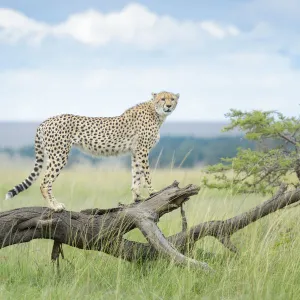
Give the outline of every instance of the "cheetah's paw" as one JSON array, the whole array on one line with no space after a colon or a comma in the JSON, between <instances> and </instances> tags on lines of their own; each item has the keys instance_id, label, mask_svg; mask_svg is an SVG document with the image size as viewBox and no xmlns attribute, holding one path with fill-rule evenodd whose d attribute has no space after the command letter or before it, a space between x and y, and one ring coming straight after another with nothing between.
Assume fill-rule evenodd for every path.
<instances>
[{"instance_id":1,"label":"cheetah's paw","mask_svg":"<svg viewBox=\"0 0 300 300\"><path fill-rule=\"evenodd\" d=\"M55 200L51 200L49 204L50 208L56 212L60 212L64 210L65 210L65 205L62 203L60 203Z\"/></svg>"}]
</instances>

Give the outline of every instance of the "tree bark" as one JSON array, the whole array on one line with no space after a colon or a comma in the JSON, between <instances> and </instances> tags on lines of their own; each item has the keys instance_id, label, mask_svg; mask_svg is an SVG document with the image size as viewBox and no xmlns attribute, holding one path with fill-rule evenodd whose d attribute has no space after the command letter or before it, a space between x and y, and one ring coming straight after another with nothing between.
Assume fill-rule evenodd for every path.
<instances>
[{"instance_id":1,"label":"tree bark","mask_svg":"<svg viewBox=\"0 0 300 300\"><path fill-rule=\"evenodd\" d=\"M53 250L51 256L54 261L62 254L62 244L66 244L80 249L102 251L111 255L130 261L154 260L161 256L172 261L178 265L211 270L206 263L197 261L186 256L187 249L192 249L197 241L206 236L216 237L225 247L234 252L238 251L230 240L231 235L263 217L275 211L297 202L300 200L300 188L286 193L286 187L282 186L275 196L250 210L227 220L220 220L201 223L188 229L186 218L182 205L192 196L198 194L200 187L193 185L189 185L184 188L179 188L177 181L144 201L109 209L90 209L79 212L65 211L58 213L44 207L26 207L0 213L0 248L30 241L34 239L50 239L54 240ZM160 217L178 208L181 209L183 224L181 232L166 238L157 226ZM122 236L135 228L139 228L149 243L141 243L127 240Z\"/></svg>"}]
</instances>

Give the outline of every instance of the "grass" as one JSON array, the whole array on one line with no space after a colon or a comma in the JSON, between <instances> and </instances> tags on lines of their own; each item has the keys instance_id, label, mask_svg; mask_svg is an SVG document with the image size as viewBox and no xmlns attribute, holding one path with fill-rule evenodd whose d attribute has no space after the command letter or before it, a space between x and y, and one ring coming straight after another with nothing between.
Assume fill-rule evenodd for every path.
<instances>
[{"instance_id":1,"label":"grass","mask_svg":"<svg viewBox=\"0 0 300 300\"><path fill-rule=\"evenodd\" d=\"M232 254L212 238L206 238L198 242L193 256L210 264L217 271L214 276L205 274L201 271L179 268L165 261L150 262L142 265L126 262L101 253L76 249L64 245L65 255L68 261L62 261L59 275L50 262L52 241L44 240L36 240L26 244L17 245L0 250L0 299L298 299L300 292L300 238L297 230L300 224L298 216L299 208L277 212L251 225L235 234L231 239L240 251L239 255ZM113 207L120 201L127 203L131 202L130 183L130 172L121 170L101 170L81 167L63 172L55 184L54 191L58 200L64 202L69 210L75 210L94 207ZM227 218L244 211L262 202L263 198L257 195L247 196L236 196L226 192L219 192L202 189L199 194L191 199L186 205L189 226L208 220ZM191 183L199 184L202 176L200 170L157 170L153 176L154 186L158 189L178 180L181 186ZM24 206L44 205L39 190L40 185L36 184L27 191L10 201L0 201L0 207L2 211ZM0 194L4 196L8 189L20 182L29 174L24 170L0 170ZM180 230L181 225L179 212L175 211L163 217L158 225L167 236ZM145 241L137 229L127 235L134 240Z\"/></svg>"}]
</instances>

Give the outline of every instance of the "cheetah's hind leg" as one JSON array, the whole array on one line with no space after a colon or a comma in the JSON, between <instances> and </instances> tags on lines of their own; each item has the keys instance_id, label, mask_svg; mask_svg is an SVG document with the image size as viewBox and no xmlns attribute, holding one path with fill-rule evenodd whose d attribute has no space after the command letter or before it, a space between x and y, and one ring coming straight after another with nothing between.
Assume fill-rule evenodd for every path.
<instances>
[{"instance_id":1,"label":"cheetah's hind leg","mask_svg":"<svg viewBox=\"0 0 300 300\"><path fill-rule=\"evenodd\" d=\"M40 188L41 190L41 192L45 200L47 201L48 205L49 208L56 212L59 212L65 210L65 206L64 204L57 201L52 195L52 187L50 188L50 192L49 190L49 186L47 187L43 187L43 183Z\"/></svg>"},{"instance_id":2,"label":"cheetah's hind leg","mask_svg":"<svg viewBox=\"0 0 300 300\"><path fill-rule=\"evenodd\" d=\"M41 192L45 200L47 201L50 208L57 212L65 210L65 204L57 202L52 192L52 186L54 182L66 164L68 159L69 153L71 149L71 144L65 144L60 147L55 153L52 152L47 149L48 155L47 168L45 173L44 178L40 186Z\"/></svg>"}]
</instances>

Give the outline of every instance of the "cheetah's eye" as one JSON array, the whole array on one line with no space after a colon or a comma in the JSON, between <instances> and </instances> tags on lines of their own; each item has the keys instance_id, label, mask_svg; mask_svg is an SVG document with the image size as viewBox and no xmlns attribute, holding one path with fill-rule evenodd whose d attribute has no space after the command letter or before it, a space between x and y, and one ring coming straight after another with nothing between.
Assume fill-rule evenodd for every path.
<instances>
[{"instance_id":1,"label":"cheetah's eye","mask_svg":"<svg viewBox=\"0 0 300 300\"><path fill-rule=\"evenodd\" d=\"M165 98L161 98L162 101L165 101Z\"/></svg>"},{"instance_id":2,"label":"cheetah's eye","mask_svg":"<svg viewBox=\"0 0 300 300\"><path fill-rule=\"evenodd\" d=\"M176 99L172 98L170 99L173 101Z\"/></svg>"}]
</instances>

